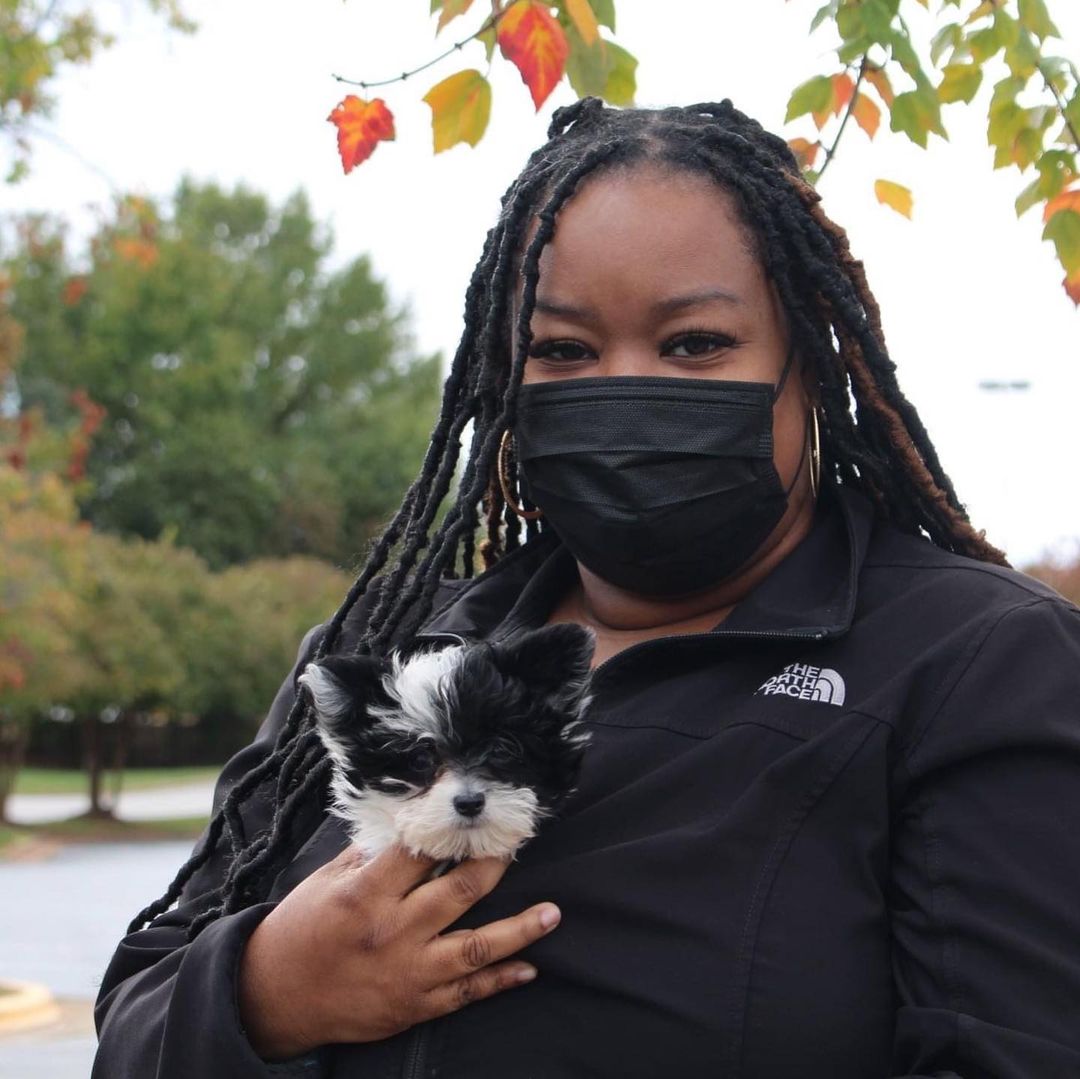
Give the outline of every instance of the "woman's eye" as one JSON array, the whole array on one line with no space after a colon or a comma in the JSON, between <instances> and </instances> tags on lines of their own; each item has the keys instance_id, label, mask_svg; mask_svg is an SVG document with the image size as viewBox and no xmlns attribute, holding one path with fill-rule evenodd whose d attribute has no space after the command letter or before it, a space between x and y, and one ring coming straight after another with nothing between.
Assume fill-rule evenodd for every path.
<instances>
[{"instance_id":1,"label":"woman's eye","mask_svg":"<svg viewBox=\"0 0 1080 1079\"><path fill-rule=\"evenodd\" d=\"M705 356L731 346L735 343L733 339L727 335L703 332L692 332L683 334L672 339L664 345L662 350L665 355L671 355L684 358L693 358Z\"/></svg>"},{"instance_id":2,"label":"woman's eye","mask_svg":"<svg viewBox=\"0 0 1080 1079\"><path fill-rule=\"evenodd\" d=\"M592 354L590 349L582 343L571 340L558 340L534 343L530 349L529 358L540 358L557 361L572 362L588 359Z\"/></svg>"}]
</instances>

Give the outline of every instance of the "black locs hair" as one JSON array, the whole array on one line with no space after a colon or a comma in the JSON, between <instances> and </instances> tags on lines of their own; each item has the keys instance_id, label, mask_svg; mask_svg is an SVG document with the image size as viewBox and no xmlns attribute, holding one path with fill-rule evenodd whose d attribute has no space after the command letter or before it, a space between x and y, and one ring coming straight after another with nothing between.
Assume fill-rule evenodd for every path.
<instances>
[{"instance_id":1,"label":"black locs hair","mask_svg":"<svg viewBox=\"0 0 1080 1079\"><path fill-rule=\"evenodd\" d=\"M788 145L725 101L659 110L617 110L589 97L555 112L546 141L504 195L500 217L488 234L466 294L463 333L445 382L441 410L421 469L317 645L316 659L334 650L347 616L381 571L384 579L356 649L380 654L395 640L406 640L429 615L439 580L455 576L459 556L464 577L474 574L477 532L484 530L480 553L487 567L522 542L520 520L507 506L495 467L501 435L514 421L516 397L529 347L541 252L553 234L557 213L584 180L602 170L646 164L704 175L729 193L779 294L803 363L816 377L822 417L823 472L871 497L878 515L910 533L923 534L940 547L989 562L1004 563L1004 556L973 529L916 411L901 393L884 339L878 308L843 230L825 216L816 193L801 177ZM195 872L217 854L231 864L221 886L201 899L191 936L217 917L265 899L274 879L323 809L329 764L314 728L310 707L301 699L293 705L271 755L230 790L201 844L162 897L134 918L132 932L170 907ZM276 807L269 828L257 837L246 836L239 809L261 787ZM455 497L437 528L432 525L451 488L461 453L461 435L471 420L474 429ZM520 307L511 340L510 313L520 278ZM517 467L511 455L504 480L517 490ZM539 534L537 522L528 521L525 542ZM536 230L522 252L523 240L533 222Z\"/></svg>"}]
</instances>

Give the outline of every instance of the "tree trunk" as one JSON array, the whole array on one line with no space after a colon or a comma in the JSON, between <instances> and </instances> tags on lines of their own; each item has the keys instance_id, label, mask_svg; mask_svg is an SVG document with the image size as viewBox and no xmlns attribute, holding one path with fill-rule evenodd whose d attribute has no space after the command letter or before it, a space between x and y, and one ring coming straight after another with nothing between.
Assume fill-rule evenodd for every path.
<instances>
[{"instance_id":1,"label":"tree trunk","mask_svg":"<svg viewBox=\"0 0 1080 1079\"><path fill-rule=\"evenodd\" d=\"M29 736L29 725L9 716L0 716L0 822L7 822L7 801L13 789L17 775L24 762Z\"/></svg>"},{"instance_id":2,"label":"tree trunk","mask_svg":"<svg viewBox=\"0 0 1080 1079\"><path fill-rule=\"evenodd\" d=\"M86 715L83 720L84 768L88 777L88 791L90 803L86 816L93 818L113 818L112 810L102 804L102 793L104 770L103 737L103 723L97 715Z\"/></svg>"}]
</instances>

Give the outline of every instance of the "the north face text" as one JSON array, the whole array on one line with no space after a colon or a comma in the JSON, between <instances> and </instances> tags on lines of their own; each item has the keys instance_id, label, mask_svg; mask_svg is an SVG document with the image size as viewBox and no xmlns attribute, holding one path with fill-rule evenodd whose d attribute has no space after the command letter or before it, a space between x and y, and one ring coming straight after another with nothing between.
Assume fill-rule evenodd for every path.
<instances>
[{"instance_id":1,"label":"the north face text","mask_svg":"<svg viewBox=\"0 0 1080 1079\"><path fill-rule=\"evenodd\" d=\"M755 693L768 696L779 694L794 698L843 705L845 696L845 684L843 678L834 670L806 664L795 663L785 667L781 673L768 679Z\"/></svg>"}]
</instances>

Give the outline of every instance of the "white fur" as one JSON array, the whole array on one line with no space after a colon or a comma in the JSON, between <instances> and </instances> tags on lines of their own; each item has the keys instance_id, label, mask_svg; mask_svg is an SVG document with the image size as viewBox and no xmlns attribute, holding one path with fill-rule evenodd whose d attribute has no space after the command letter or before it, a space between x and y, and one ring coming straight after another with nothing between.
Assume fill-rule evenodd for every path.
<instances>
[{"instance_id":1,"label":"white fur","mask_svg":"<svg viewBox=\"0 0 1080 1079\"><path fill-rule=\"evenodd\" d=\"M442 860L511 855L534 834L544 813L532 789L489 783L465 777L455 771L445 771L425 793L407 799L372 790L358 791L337 774L334 780L335 812L349 823L352 839L368 857L373 857L386 847L397 842L414 854L420 853ZM454 807L453 798L467 790L485 793L485 806L475 818L464 818Z\"/></svg>"},{"instance_id":2,"label":"white fur","mask_svg":"<svg viewBox=\"0 0 1080 1079\"><path fill-rule=\"evenodd\" d=\"M372 707L369 712L389 729L399 733L444 737L446 733L437 706L441 686L460 659L464 650L462 646L452 646L442 650L418 654L404 662L398 654L393 655L391 671L383 678L383 688L396 704L398 708Z\"/></svg>"},{"instance_id":3,"label":"white fur","mask_svg":"<svg viewBox=\"0 0 1080 1079\"><path fill-rule=\"evenodd\" d=\"M339 718L349 711L352 705L352 696L337 678L316 663L309 663L298 679L298 683L307 687L311 693L317 712L331 719Z\"/></svg>"}]
</instances>

